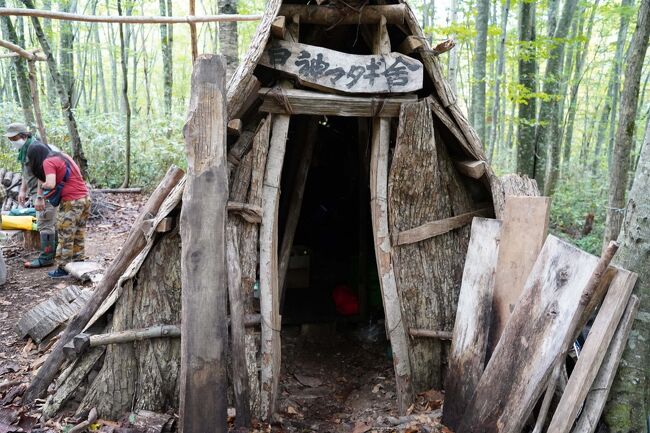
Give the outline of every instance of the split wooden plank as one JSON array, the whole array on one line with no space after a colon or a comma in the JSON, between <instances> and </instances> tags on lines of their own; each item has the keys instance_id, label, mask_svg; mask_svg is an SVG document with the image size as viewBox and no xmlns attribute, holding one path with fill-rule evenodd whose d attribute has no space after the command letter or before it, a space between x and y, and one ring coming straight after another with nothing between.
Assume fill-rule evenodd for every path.
<instances>
[{"instance_id":1,"label":"split wooden plank","mask_svg":"<svg viewBox=\"0 0 650 433\"><path fill-rule=\"evenodd\" d=\"M236 119L232 119L228 122L227 127L227 133L228 135L237 136L237 137L241 135L243 125L241 119L237 118Z\"/></svg>"},{"instance_id":2,"label":"split wooden plank","mask_svg":"<svg viewBox=\"0 0 650 433\"><path fill-rule=\"evenodd\" d=\"M284 39L286 34L286 24L285 26L286 18L283 16L276 16L273 21L271 25L271 32L272 36L278 39Z\"/></svg>"},{"instance_id":3,"label":"split wooden plank","mask_svg":"<svg viewBox=\"0 0 650 433\"><path fill-rule=\"evenodd\" d=\"M611 283L606 296L600 308L575 366L549 426L547 431L557 433L568 433L573 425L577 415L597 375L609 347L617 325L620 321L628 302L637 278L637 274L623 269L619 269Z\"/></svg>"},{"instance_id":4,"label":"split wooden plank","mask_svg":"<svg viewBox=\"0 0 650 433\"><path fill-rule=\"evenodd\" d=\"M407 55L412 53L418 49L423 47L425 44L424 40L419 37L411 35L412 36L407 36L398 49L399 52Z\"/></svg>"},{"instance_id":5,"label":"split wooden plank","mask_svg":"<svg viewBox=\"0 0 650 433\"><path fill-rule=\"evenodd\" d=\"M401 414L405 414L413 399L413 390L411 380L411 369L409 355L409 342L405 323L402 318L401 303L397 288L391 256L392 249L391 245L388 218L388 179L389 163L388 159L390 135L390 119L374 117L372 125L372 140L370 174L371 214L376 258L388 334L393 354L393 363L395 371L398 407ZM390 42L387 31L385 18L382 18L376 32L373 51L378 54L390 51Z\"/></svg>"},{"instance_id":6,"label":"split wooden plank","mask_svg":"<svg viewBox=\"0 0 650 433\"><path fill-rule=\"evenodd\" d=\"M226 240L225 232L227 215L226 209L228 198L228 178L226 156L226 131L225 62L221 56L200 55L194 64L189 112L184 132L188 162L188 174L181 213L181 237L182 241L181 266L182 296L180 394L180 430L186 433L197 433L205 430L205 426L218 433L227 432L227 386L225 349L227 345L226 311L227 299ZM210 230L202 229L209 226Z\"/></svg>"},{"instance_id":7,"label":"split wooden plank","mask_svg":"<svg viewBox=\"0 0 650 433\"><path fill-rule=\"evenodd\" d=\"M451 117L445 108L441 104L434 95L429 95L427 99L435 116L451 133L457 140L461 147L468 156L477 159L481 159L481 154L476 152L474 148L470 145L465 136L456 123Z\"/></svg>"},{"instance_id":8,"label":"split wooden plank","mask_svg":"<svg viewBox=\"0 0 650 433\"><path fill-rule=\"evenodd\" d=\"M302 23L307 24L316 24L324 26L341 25L379 24L382 18L386 20L387 24L402 24L404 21L405 9L405 4L385 5L366 5L358 9L348 6L326 6L290 4L285 3L280 8L279 15L290 16L298 15Z\"/></svg>"},{"instance_id":9,"label":"split wooden plank","mask_svg":"<svg viewBox=\"0 0 650 433\"><path fill-rule=\"evenodd\" d=\"M559 355L563 353L568 336L573 337L575 316L581 315L580 306L584 288L588 286L594 272L600 264L597 258L553 236L548 236L526 281L524 291L478 384L472 400L458 429L458 433L490 432L511 433L520 432L526 419L541 395Z\"/></svg>"},{"instance_id":10,"label":"split wooden plank","mask_svg":"<svg viewBox=\"0 0 650 433\"><path fill-rule=\"evenodd\" d=\"M460 292L445 385L445 401L442 420L445 425L455 431L464 415L483 372L491 318L493 294L502 227L501 221L475 217L472 224L470 241L467 253Z\"/></svg>"},{"instance_id":11,"label":"split wooden plank","mask_svg":"<svg viewBox=\"0 0 650 433\"><path fill-rule=\"evenodd\" d=\"M455 162L456 167L460 173L471 178L475 179L479 179L485 174L486 170L486 162L481 160L476 161L459 161Z\"/></svg>"},{"instance_id":12,"label":"split wooden plank","mask_svg":"<svg viewBox=\"0 0 650 433\"><path fill-rule=\"evenodd\" d=\"M422 63L411 57L398 53L387 52L382 54L360 55L341 52L317 46L287 41L273 40L259 60L259 64L293 76L306 86L324 90L351 93L406 93L421 90L423 83L423 68Z\"/></svg>"},{"instance_id":13,"label":"split wooden plank","mask_svg":"<svg viewBox=\"0 0 650 433\"><path fill-rule=\"evenodd\" d=\"M260 272L260 309L262 317L261 330L261 416L268 421L275 411L277 402L281 359L281 323L279 299L278 250L278 217L281 175L286 149L291 115L278 114L271 117L271 135L262 195L262 204L263 214L260 229ZM300 23L295 16L292 23L288 27L287 37L298 41ZM291 83L285 81L281 83L281 87L290 89Z\"/></svg>"},{"instance_id":14,"label":"split wooden plank","mask_svg":"<svg viewBox=\"0 0 650 433\"><path fill-rule=\"evenodd\" d=\"M139 216L132 225L125 243L106 271L103 278L86 304L70 322L62 336L56 344L45 363L40 368L23 397L25 401L32 401L41 396L58 373L59 368L65 359L63 348L74 336L80 333L113 290L119 279L125 272L131 263L146 246L147 240L145 236L146 220L157 214L164 201L184 177L184 172L177 167L172 166L158 186L150 196Z\"/></svg>"},{"instance_id":15,"label":"split wooden plank","mask_svg":"<svg viewBox=\"0 0 650 433\"><path fill-rule=\"evenodd\" d=\"M412 95L407 95L396 97L361 97L334 95L311 91L294 89L280 90L268 88L261 88L258 93L263 101L259 111L282 114L331 115L349 117L398 117L401 104L416 101L418 96Z\"/></svg>"},{"instance_id":16,"label":"split wooden plank","mask_svg":"<svg viewBox=\"0 0 650 433\"><path fill-rule=\"evenodd\" d=\"M633 294L628 301L625 311L621 320L616 329L603 361L587 395L580 417L571 431L574 433L594 433L597 427L616 373L622 355L627 343L628 337L638 311L640 303L639 298Z\"/></svg>"},{"instance_id":17,"label":"split wooden plank","mask_svg":"<svg viewBox=\"0 0 650 433\"><path fill-rule=\"evenodd\" d=\"M510 196L506 198L498 260L493 300L491 328L487 352L487 360L494 350L510 316L523 290L527 279L547 236L550 207L550 197L522 197Z\"/></svg>"},{"instance_id":18,"label":"split wooden plank","mask_svg":"<svg viewBox=\"0 0 650 433\"><path fill-rule=\"evenodd\" d=\"M59 326L78 313L92 295L92 291L88 290L84 290L80 287L72 285L64 288L56 292L53 296L37 305L24 314L18 322L16 326L16 330L20 338L24 338L29 335L36 343L39 343Z\"/></svg>"},{"instance_id":19,"label":"split wooden plank","mask_svg":"<svg viewBox=\"0 0 650 433\"><path fill-rule=\"evenodd\" d=\"M231 379L234 391L236 415L235 422L235 427L245 427L250 426L251 420L250 393L246 356L245 335L245 325L244 302L241 287L241 274L238 235L235 225L229 225L227 229L226 258L228 273L228 290L231 321L230 325L232 374Z\"/></svg>"},{"instance_id":20,"label":"split wooden plank","mask_svg":"<svg viewBox=\"0 0 650 433\"><path fill-rule=\"evenodd\" d=\"M452 230L462 227L471 223L474 217L481 216L486 217L492 213L492 209L487 207L478 210L451 217L441 220L427 223L415 228L399 232L393 245L403 245L417 242L446 233Z\"/></svg>"},{"instance_id":21,"label":"split wooden plank","mask_svg":"<svg viewBox=\"0 0 650 433\"><path fill-rule=\"evenodd\" d=\"M300 160L294 178L289 205L288 213L286 219L284 233L280 250L279 269L279 287L281 291L280 299L281 305L284 300L285 288L285 280L289 264L291 249L293 245L294 237L298 225L306 183L316 141L318 132L318 119L312 117L307 122L306 127Z\"/></svg>"}]
</instances>

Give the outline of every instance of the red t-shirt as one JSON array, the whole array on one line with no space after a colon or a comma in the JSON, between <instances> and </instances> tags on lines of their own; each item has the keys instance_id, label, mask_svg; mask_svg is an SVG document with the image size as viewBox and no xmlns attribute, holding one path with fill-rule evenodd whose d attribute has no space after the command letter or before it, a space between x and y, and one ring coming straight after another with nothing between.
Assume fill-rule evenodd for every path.
<instances>
[{"instance_id":1,"label":"red t-shirt","mask_svg":"<svg viewBox=\"0 0 650 433\"><path fill-rule=\"evenodd\" d=\"M69 163L70 167L70 175L62 190L61 197L62 200L67 201L76 200L88 196L88 189L77 165L73 160L66 155L65 157ZM59 184L64 178L66 170L66 165L60 156L53 156L45 159L43 163L43 169L46 176L50 174L56 174L56 184Z\"/></svg>"}]
</instances>

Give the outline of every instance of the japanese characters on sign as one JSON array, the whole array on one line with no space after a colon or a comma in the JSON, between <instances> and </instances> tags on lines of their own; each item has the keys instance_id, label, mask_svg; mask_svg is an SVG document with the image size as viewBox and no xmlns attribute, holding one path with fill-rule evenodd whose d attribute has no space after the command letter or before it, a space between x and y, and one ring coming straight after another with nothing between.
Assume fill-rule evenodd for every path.
<instances>
[{"instance_id":1,"label":"japanese characters on sign","mask_svg":"<svg viewBox=\"0 0 650 433\"><path fill-rule=\"evenodd\" d=\"M353 55L311 45L274 40L269 45L260 60L260 64L282 71L297 77L306 85L312 84L317 87L324 87L351 93L400 93L416 91L422 88L423 74L423 66L419 61L399 53L392 53L380 55Z\"/></svg>"}]
</instances>

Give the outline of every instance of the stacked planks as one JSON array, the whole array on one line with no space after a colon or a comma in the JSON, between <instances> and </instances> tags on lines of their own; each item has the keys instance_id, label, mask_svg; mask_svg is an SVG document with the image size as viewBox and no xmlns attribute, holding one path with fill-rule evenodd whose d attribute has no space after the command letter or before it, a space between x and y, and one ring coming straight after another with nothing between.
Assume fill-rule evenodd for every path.
<instances>
[{"instance_id":1,"label":"stacked planks","mask_svg":"<svg viewBox=\"0 0 650 433\"><path fill-rule=\"evenodd\" d=\"M502 221L474 218L463 276L445 386L446 394L442 421L458 433L490 432L517 433L524 431L563 433L595 432L633 320L638 309L639 299L631 293L637 278L635 273L609 265L618 245L612 243L599 259L551 235L547 236L549 200L543 197L507 197ZM595 313L592 326L570 375L566 375L566 362L577 336ZM559 395L559 403L552 405L554 395Z\"/></svg>"}]
</instances>

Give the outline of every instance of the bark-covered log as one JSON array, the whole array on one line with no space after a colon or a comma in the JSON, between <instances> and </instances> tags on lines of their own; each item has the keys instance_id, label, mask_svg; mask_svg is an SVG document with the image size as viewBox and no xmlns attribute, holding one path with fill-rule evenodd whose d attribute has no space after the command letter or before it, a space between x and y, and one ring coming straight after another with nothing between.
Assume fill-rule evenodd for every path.
<instances>
[{"instance_id":1,"label":"bark-covered log","mask_svg":"<svg viewBox=\"0 0 650 433\"><path fill-rule=\"evenodd\" d=\"M111 345L106 348L106 356L101 370L93 382L80 407L79 413L97 406L100 417L117 419L133 408L162 412L178 409L178 376L180 360L180 342L178 338L157 338L128 343ZM137 279L126 282L114 310L111 331L116 332L162 324L176 324L180 322L180 295L181 291L180 274L180 238L175 231L164 235L152 249L139 271Z\"/></svg>"},{"instance_id":2,"label":"bark-covered log","mask_svg":"<svg viewBox=\"0 0 650 433\"><path fill-rule=\"evenodd\" d=\"M432 117L428 101L402 105L396 146L389 178L389 218L393 234L417 227L432 220L440 220L471 211L471 200L445 149L444 145L435 135ZM469 240L470 226L465 226L416 243L395 246L393 252L396 278L404 313L404 318L410 327L451 331L453 327L465 256ZM442 368L448 343L433 339L419 339L412 341L411 359L414 390L419 391L442 386Z\"/></svg>"}]
</instances>

